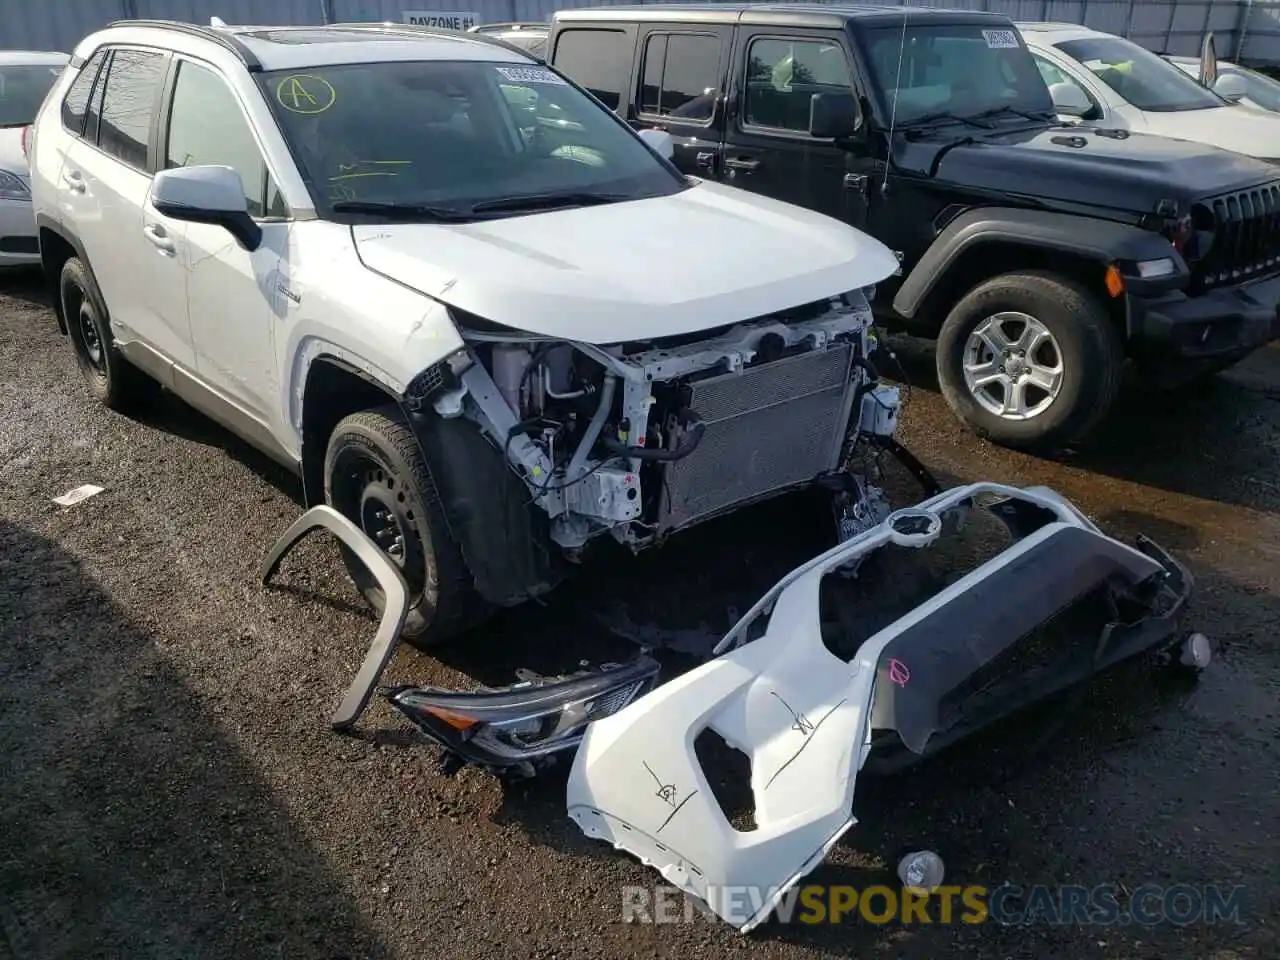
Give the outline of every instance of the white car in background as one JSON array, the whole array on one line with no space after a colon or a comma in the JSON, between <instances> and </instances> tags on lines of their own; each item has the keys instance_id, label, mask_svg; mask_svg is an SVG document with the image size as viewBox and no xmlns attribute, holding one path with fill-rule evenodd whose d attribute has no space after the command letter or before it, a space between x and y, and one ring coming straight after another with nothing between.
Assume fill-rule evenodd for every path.
<instances>
[{"instance_id":1,"label":"white car in background","mask_svg":"<svg viewBox=\"0 0 1280 960\"><path fill-rule=\"evenodd\" d=\"M1124 38L1072 24L1022 23L1017 24L1049 88L1059 117L1114 129L1124 129L1203 143L1262 159L1280 161L1280 121L1275 115L1233 101L1245 92L1240 79L1224 74L1218 78L1214 89L1208 89L1164 58Z\"/></svg>"},{"instance_id":2,"label":"white car in background","mask_svg":"<svg viewBox=\"0 0 1280 960\"><path fill-rule=\"evenodd\" d=\"M47 94L69 60L69 55L58 52L0 51L0 267L37 265L40 261L36 227L32 210L26 149L27 129L34 119Z\"/></svg>"},{"instance_id":3,"label":"white car in background","mask_svg":"<svg viewBox=\"0 0 1280 960\"><path fill-rule=\"evenodd\" d=\"M1245 91L1236 102L1247 106L1280 114L1280 81L1259 72L1228 61L1218 61L1219 83L1219 88L1225 82L1234 83L1233 78L1238 78ZM1166 60L1199 81L1202 60L1193 57L1177 56L1165 56Z\"/></svg>"}]
</instances>

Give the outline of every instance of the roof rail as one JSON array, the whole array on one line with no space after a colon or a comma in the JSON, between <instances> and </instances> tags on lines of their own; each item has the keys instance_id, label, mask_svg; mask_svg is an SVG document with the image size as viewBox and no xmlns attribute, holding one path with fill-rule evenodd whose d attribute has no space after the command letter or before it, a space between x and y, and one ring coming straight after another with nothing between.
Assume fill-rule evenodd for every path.
<instances>
[{"instance_id":1,"label":"roof rail","mask_svg":"<svg viewBox=\"0 0 1280 960\"><path fill-rule=\"evenodd\" d=\"M391 22L346 22L327 25L332 28L353 29L411 36L429 36L458 39L498 46L510 51L532 59L540 63L545 62L527 50L498 37L476 32L454 30L415 24L402 24Z\"/></svg>"},{"instance_id":2,"label":"roof rail","mask_svg":"<svg viewBox=\"0 0 1280 960\"><path fill-rule=\"evenodd\" d=\"M236 55L250 72L258 72L263 69L262 64L252 50L232 34L211 27L176 21L153 19L133 19L110 22L107 27L138 27L171 30L214 42Z\"/></svg>"},{"instance_id":3,"label":"roof rail","mask_svg":"<svg viewBox=\"0 0 1280 960\"><path fill-rule=\"evenodd\" d=\"M482 34L507 30L535 29L550 29L550 23L545 21L514 21L496 23L478 24L470 28L465 32Z\"/></svg>"}]
</instances>

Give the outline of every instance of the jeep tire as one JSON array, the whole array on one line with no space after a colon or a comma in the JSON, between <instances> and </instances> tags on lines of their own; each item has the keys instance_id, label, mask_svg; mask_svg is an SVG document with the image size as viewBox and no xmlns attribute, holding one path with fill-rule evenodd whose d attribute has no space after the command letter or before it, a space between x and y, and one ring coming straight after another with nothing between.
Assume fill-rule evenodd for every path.
<instances>
[{"instance_id":1,"label":"jeep tire","mask_svg":"<svg viewBox=\"0 0 1280 960\"><path fill-rule=\"evenodd\" d=\"M338 423L329 439L324 463L325 501L361 528L401 571L409 588L410 606L402 632L405 639L421 648L453 639L483 619L489 608L474 591L474 582L459 548L449 535L440 500L417 440L397 405L391 405L350 415ZM354 554L342 547L342 555L350 577L370 605L381 613L386 599L372 574Z\"/></svg>"},{"instance_id":2,"label":"jeep tire","mask_svg":"<svg viewBox=\"0 0 1280 960\"><path fill-rule=\"evenodd\" d=\"M1065 446L1084 437L1107 414L1120 388L1125 359L1118 333L1103 304L1076 281L1048 272L1030 271L996 276L977 285L954 306L942 325L937 345L937 370L942 393L953 412L972 432L1010 448L1047 450Z\"/></svg>"},{"instance_id":3,"label":"jeep tire","mask_svg":"<svg viewBox=\"0 0 1280 960\"><path fill-rule=\"evenodd\" d=\"M61 308L77 364L92 395L107 408L121 412L131 412L140 409L159 392L159 384L127 361L115 346L105 306L101 301L88 270L82 261L73 257L63 264L59 278L58 291Z\"/></svg>"}]
</instances>

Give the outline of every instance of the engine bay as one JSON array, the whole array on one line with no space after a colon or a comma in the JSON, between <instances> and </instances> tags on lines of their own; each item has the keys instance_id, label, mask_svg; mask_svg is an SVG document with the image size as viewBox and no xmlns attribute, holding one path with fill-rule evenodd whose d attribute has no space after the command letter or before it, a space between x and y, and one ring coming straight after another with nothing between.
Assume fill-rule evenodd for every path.
<instances>
[{"instance_id":1,"label":"engine bay","mask_svg":"<svg viewBox=\"0 0 1280 960\"><path fill-rule=\"evenodd\" d=\"M532 500L551 518L551 539L571 556L591 539L606 533L633 550L652 545L671 533L740 506L813 483L844 469L860 436L892 437L900 408L897 388L879 384L869 358L876 344L868 298L856 292L724 328L676 338L605 346L551 339L508 330L460 328L469 350L466 363L454 369L458 385L437 396L433 406L443 418L465 417L476 424L526 485Z\"/></svg>"}]
</instances>

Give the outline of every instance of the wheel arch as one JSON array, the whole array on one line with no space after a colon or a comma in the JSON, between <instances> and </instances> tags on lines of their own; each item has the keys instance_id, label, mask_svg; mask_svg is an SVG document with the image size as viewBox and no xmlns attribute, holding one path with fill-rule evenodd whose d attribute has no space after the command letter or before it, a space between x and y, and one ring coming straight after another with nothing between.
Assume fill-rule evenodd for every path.
<instances>
[{"instance_id":1,"label":"wheel arch","mask_svg":"<svg viewBox=\"0 0 1280 960\"><path fill-rule=\"evenodd\" d=\"M68 335L67 321L63 311L60 288L60 276L63 265L72 258L79 259L85 266L98 307L109 322L109 314L92 265L82 243L74 233L46 214L38 214L36 218L42 270L51 298L60 333Z\"/></svg>"},{"instance_id":2,"label":"wheel arch","mask_svg":"<svg viewBox=\"0 0 1280 960\"><path fill-rule=\"evenodd\" d=\"M477 426L464 418L441 419L430 404L430 385L442 382L434 366L418 376L409 387L409 396L401 395L349 362L328 354L320 354L309 364L303 389L301 458L305 505L309 507L325 503L324 461L331 433L343 418L360 410L396 404L414 433L447 526L447 533L459 546L482 599L497 606L510 606L548 592L564 578L563 564L551 547L546 516L528 503L528 490L503 461L501 451L484 437Z\"/></svg>"},{"instance_id":3,"label":"wheel arch","mask_svg":"<svg viewBox=\"0 0 1280 960\"><path fill-rule=\"evenodd\" d=\"M300 455L305 505L309 508L325 503L323 470L326 447L333 430L344 417L357 411L400 402L400 398L393 390L350 362L329 354L321 353L308 364L301 396L301 446Z\"/></svg>"},{"instance_id":4,"label":"wheel arch","mask_svg":"<svg viewBox=\"0 0 1280 960\"><path fill-rule=\"evenodd\" d=\"M935 333L954 304L978 283L998 275L1029 270L1047 270L1076 281L1097 293L1122 331L1127 330L1127 298L1108 296L1103 278L1111 263L1173 257L1184 276L1187 269L1166 239L1155 233L1135 226L1071 214L1014 208L979 208L963 212L946 225L897 290L893 304L895 312L911 321L913 326Z\"/></svg>"}]
</instances>

